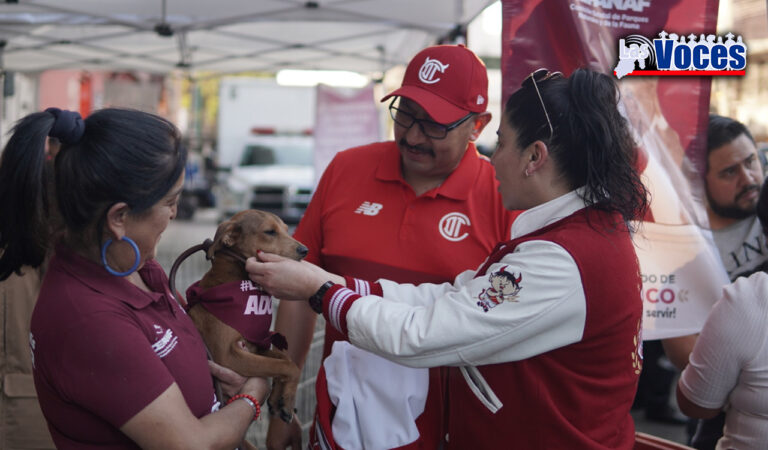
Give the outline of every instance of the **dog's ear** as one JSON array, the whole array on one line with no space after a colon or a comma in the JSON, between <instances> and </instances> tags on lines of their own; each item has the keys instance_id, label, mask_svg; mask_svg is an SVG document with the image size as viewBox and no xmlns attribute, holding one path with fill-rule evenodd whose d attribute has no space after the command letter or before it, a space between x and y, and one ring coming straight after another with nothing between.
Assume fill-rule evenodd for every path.
<instances>
[{"instance_id":1,"label":"dog's ear","mask_svg":"<svg viewBox=\"0 0 768 450\"><path fill-rule=\"evenodd\" d=\"M220 224L215 234L213 242L207 253L209 259L212 259L216 251L223 247L231 247L235 245L241 233L241 228L240 224L232 220L228 220Z\"/></svg>"}]
</instances>

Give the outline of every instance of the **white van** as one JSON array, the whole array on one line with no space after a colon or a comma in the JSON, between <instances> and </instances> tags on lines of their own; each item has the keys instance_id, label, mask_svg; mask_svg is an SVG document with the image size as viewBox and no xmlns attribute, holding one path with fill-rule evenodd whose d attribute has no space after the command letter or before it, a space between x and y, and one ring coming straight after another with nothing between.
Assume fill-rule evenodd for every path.
<instances>
[{"instance_id":1,"label":"white van","mask_svg":"<svg viewBox=\"0 0 768 450\"><path fill-rule=\"evenodd\" d=\"M221 184L223 189L219 197L219 205L225 217L246 209L259 209L274 213L290 224L298 223L311 198L314 189L313 140L312 136L296 134L275 134L251 137L242 150L238 163L233 166L225 182Z\"/></svg>"}]
</instances>

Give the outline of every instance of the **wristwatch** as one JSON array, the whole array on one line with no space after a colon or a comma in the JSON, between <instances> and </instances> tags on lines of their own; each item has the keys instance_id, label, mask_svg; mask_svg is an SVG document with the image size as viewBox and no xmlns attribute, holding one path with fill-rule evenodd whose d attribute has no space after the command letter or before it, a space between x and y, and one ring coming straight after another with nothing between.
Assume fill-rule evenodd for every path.
<instances>
[{"instance_id":1,"label":"wristwatch","mask_svg":"<svg viewBox=\"0 0 768 450\"><path fill-rule=\"evenodd\" d=\"M309 299L309 304L312 309L318 314L322 314L323 310L323 298L326 292L335 284L331 281L326 281Z\"/></svg>"}]
</instances>

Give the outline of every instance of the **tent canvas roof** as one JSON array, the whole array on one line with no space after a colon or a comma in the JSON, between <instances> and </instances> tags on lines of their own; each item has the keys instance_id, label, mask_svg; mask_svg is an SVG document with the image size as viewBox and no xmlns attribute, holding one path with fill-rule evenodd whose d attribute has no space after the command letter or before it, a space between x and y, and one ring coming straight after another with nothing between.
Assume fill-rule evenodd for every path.
<instances>
[{"instance_id":1,"label":"tent canvas roof","mask_svg":"<svg viewBox=\"0 0 768 450\"><path fill-rule=\"evenodd\" d=\"M214 1L192 0L17 0L6 0L0 6L0 46L5 40L5 46L0 52L0 69L24 72L34 72L52 69L131 70L165 73L181 68L196 72L233 73L247 71L273 72L283 68L348 70L364 73L382 72L395 65L404 64L420 49L463 28L494 0L220 0ZM171 36L163 36L165 30L173 31Z\"/></svg>"}]
</instances>

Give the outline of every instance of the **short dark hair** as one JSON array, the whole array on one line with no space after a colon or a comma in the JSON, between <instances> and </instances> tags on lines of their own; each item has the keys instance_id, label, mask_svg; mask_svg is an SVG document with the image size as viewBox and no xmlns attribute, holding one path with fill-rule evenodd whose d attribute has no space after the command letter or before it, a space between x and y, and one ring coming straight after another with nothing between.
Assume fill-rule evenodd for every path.
<instances>
[{"instance_id":1,"label":"short dark hair","mask_svg":"<svg viewBox=\"0 0 768 450\"><path fill-rule=\"evenodd\" d=\"M648 207L648 193L637 171L637 149L626 120L618 110L618 89L612 77L586 68L576 69L569 77L555 76L536 83L542 99L530 82L511 95L505 104L504 117L518 133L518 145L523 149L538 139L545 142L558 170L566 179L571 189L584 187L583 199L588 206L607 211L620 213L625 222L642 219ZM547 113L553 129L551 133L541 101L545 104Z\"/></svg>"},{"instance_id":2,"label":"short dark hair","mask_svg":"<svg viewBox=\"0 0 768 450\"><path fill-rule=\"evenodd\" d=\"M150 208L166 194L177 181L184 169L187 155L178 129L170 122L158 116L135 110L111 108L96 111L85 119L85 130L78 142L63 145L55 158L55 203L46 190L46 180L50 177L45 160L45 141L56 119L51 112L32 113L17 123L0 159L0 223L0 281L25 264L35 267L41 264L50 245L47 224L48 216L60 212L65 228L75 235L80 235L88 228L95 227L97 242L101 244L101 231L108 209L117 202L126 202L132 214L141 214Z\"/></svg>"},{"instance_id":3,"label":"short dark hair","mask_svg":"<svg viewBox=\"0 0 768 450\"><path fill-rule=\"evenodd\" d=\"M707 132L707 156L713 150L731 142L744 133L754 144L754 139L746 126L740 122L731 118L710 113L709 118Z\"/></svg>"}]
</instances>

